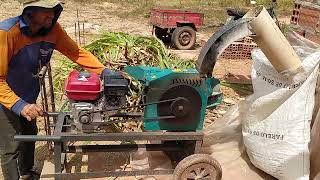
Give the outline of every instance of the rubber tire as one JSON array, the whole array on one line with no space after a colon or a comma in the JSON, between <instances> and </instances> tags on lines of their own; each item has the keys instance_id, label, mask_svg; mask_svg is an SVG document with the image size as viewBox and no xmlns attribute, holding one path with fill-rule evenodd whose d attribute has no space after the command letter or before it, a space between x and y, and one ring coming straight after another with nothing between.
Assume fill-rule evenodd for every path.
<instances>
[{"instance_id":1,"label":"rubber tire","mask_svg":"<svg viewBox=\"0 0 320 180\"><path fill-rule=\"evenodd\" d=\"M213 158L209 155L205 154L194 154L185 158L181 161L179 162L174 171L173 175L173 179L176 180L183 180L185 179L181 179L181 176L187 168L193 165L195 165L199 163L206 163L213 166L213 167L216 171L216 178L211 180L221 180L222 178L222 169L218 161Z\"/></svg>"},{"instance_id":2,"label":"rubber tire","mask_svg":"<svg viewBox=\"0 0 320 180\"><path fill-rule=\"evenodd\" d=\"M193 48L196 42L196 34L195 30L191 27L187 26L182 26L184 27L178 27L173 31L172 38L171 40L173 44L177 49L184 50L188 50ZM188 45L182 45L179 41L179 37L183 32L187 32L187 33L191 34L191 39Z\"/></svg>"},{"instance_id":3,"label":"rubber tire","mask_svg":"<svg viewBox=\"0 0 320 180\"><path fill-rule=\"evenodd\" d=\"M171 35L169 33L168 34L166 30L156 26L154 28L154 33L157 38L161 40L165 43L170 43L171 39Z\"/></svg>"}]
</instances>

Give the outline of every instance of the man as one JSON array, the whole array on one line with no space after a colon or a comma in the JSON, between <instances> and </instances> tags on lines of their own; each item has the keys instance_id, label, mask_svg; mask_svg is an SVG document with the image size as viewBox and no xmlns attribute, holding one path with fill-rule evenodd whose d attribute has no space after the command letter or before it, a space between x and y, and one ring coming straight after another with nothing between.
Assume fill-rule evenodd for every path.
<instances>
[{"instance_id":1,"label":"man","mask_svg":"<svg viewBox=\"0 0 320 180\"><path fill-rule=\"evenodd\" d=\"M16 142L13 138L15 134L33 135L37 134L36 118L42 115L43 111L36 103L37 98L40 90L39 81L35 76L42 65L48 63L54 49L59 51L73 61L88 71L100 74L107 74L112 72L107 69L89 52L78 47L76 43L71 39L61 27L57 21L63 9L62 5L56 0L23 0L23 11L20 16L8 19L0 23L0 153L2 170L5 180L30 179L37 179L38 175L33 171L35 143L24 143Z\"/></svg>"}]
</instances>

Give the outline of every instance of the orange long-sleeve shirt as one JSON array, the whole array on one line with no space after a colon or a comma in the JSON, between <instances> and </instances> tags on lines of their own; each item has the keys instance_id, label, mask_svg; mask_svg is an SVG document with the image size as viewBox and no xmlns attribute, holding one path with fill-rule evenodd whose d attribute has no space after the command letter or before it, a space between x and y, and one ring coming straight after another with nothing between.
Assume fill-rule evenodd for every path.
<instances>
[{"instance_id":1,"label":"orange long-sleeve shirt","mask_svg":"<svg viewBox=\"0 0 320 180\"><path fill-rule=\"evenodd\" d=\"M59 23L55 24L52 29L47 35L35 37L28 36L23 33L23 29L27 26L24 22L22 17L20 16L0 22L0 104L13 111L18 115L27 103L35 103L38 96L40 88L38 79L33 76L39 70L40 64L45 64L49 62L51 58L53 50L57 50L88 71L100 74L105 68L102 63L89 52L79 47L67 34L61 27Z\"/></svg>"}]
</instances>

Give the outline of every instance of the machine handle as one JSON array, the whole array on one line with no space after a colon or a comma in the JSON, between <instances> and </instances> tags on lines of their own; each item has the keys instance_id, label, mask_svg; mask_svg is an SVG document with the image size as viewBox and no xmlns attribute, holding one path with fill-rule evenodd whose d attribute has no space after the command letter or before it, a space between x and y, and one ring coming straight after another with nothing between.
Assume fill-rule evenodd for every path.
<instances>
[{"instance_id":1,"label":"machine handle","mask_svg":"<svg viewBox=\"0 0 320 180\"><path fill-rule=\"evenodd\" d=\"M54 136L50 135L52 136L40 135L15 135L14 138L15 141L30 142L42 141L51 142L61 142L61 136Z\"/></svg>"},{"instance_id":2,"label":"machine handle","mask_svg":"<svg viewBox=\"0 0 320 180\"><path fill-rule=\"evenodd\" d=\"M43 65L41 69L37 74L33 75L34 78L43 79L46 73L48 68L46 64L44 67Z\"/></svg>"}]
</instances>

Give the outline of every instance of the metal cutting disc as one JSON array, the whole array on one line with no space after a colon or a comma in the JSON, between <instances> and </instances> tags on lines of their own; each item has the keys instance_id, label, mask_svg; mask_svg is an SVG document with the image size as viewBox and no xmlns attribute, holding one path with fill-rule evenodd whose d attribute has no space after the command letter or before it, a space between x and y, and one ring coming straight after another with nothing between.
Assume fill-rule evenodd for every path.
<instances>
[{"instance_id":1,"label":"metal cutting disc","mask_svg":"<svg viewBox=\"0 0 320 180\"><path fill-rule=\"evenodd\" d=\"M161 119L160 124L172 127L182 126L186 127L190 127L195 130L199 122L202 103L201 98L198 92L193 87L186 85L177 85L170 88L162 94L160 101L171 99L176 99L175 101L163 103L159 103L157 106L158 115L159 117L166 116L176 116L175 118L165 119Z\"/></svg>"}]
</instances>

